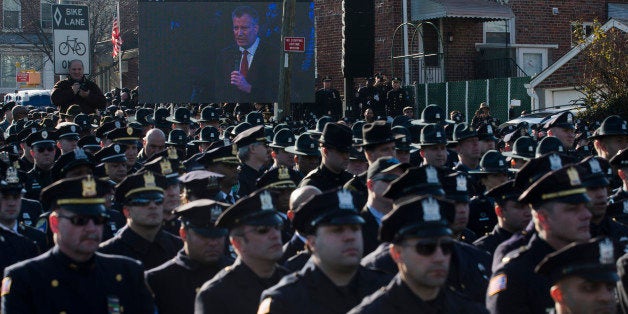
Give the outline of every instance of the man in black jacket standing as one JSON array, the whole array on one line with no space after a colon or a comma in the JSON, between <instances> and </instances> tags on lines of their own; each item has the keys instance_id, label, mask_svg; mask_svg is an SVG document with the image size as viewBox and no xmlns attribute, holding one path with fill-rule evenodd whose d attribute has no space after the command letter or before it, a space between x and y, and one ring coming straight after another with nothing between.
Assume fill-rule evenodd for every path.
<instances>
[{"instance_id":1,"label":"man in black jacket standing","mask_svg":"<svg viewBox=\"0 0 628 314\"><path fill-rule=\"evenodd\" d=\"M81 108L81 111L88 114L95 113L97 109L105 109L106 99L100 88L93 82L88 80L84 74L84 67L81 60L73 60L69 62L69 77L56 83L51 94L51 99L54 105L58 107L60 112L66 112L67 108L74 104L78 104Z\"/></svg>"}]
</instances>

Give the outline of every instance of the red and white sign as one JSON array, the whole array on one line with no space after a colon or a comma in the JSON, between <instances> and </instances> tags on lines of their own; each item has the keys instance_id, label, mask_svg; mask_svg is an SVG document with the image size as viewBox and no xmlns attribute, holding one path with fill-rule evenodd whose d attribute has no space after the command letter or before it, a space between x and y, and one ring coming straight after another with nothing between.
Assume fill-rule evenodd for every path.
<instances>
[{"instance_id":1,"label":"red and white sign","mask_svg":"<svg viewBox=\"0 0 628 314\"><path fill-rule=\"evenodd\" d=\"M16 82L21 83L28 83L29 77L29 73L27 72L17 72L16 77Z\"/></svg>"},{"instance_id":2,"label":"red and white sign","mask_svg":"<svg viewBox=\"0 0 628 314\"><path fill-rule=\"evenodd\" d=\"M286 37L284 40L284 51L287 52L304 52L305 50L305 37Z\"/></svg>"}]
</instances>

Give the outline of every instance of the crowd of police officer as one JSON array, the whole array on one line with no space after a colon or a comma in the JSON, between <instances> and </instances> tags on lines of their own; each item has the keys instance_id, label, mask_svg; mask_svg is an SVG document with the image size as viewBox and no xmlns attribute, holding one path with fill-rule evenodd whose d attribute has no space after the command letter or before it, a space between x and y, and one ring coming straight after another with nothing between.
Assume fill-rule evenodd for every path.
<instances>
[{"instance_id":1,"label":"crowd of police officer","mask_svg":"<svg viewBox=\"0 0 628 314\"><path fill-rule=\"evenodd\" d=\"M265 104L230 104L138 105L105 95L106 104L98 104L92 114L71 100L57 111L3 104L6 129L0 152L0 267L3 271L1 313L415 313L611 313L628 310L626 283L628 224L628 125L624 118L613 115L598 123L581 121L569 110L555 115L540 125L498 125L485 104L481 108L486 114L469 125L459 113L449 115L438 105L428 105L415 120L412 108L375 107L376 98L363 90L365 109L378 112L355 122L331 108L318 120L274 123ZM327 82L320 97L338 97ZM81 85L67 85L80 98Z\"/></svg>"}]
</instances>

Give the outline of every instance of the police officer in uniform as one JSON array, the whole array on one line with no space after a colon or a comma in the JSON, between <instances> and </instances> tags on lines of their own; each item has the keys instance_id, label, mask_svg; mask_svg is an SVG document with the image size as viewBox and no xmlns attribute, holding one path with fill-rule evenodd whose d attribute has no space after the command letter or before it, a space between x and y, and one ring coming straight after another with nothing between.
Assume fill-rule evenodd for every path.
<instances>
[{"instance_id":1,"label":"police officer in uniform","mask_svg":"<svg viewBox=\"0 0 628 314\"><path fill-rule=\"evenodd\" d=\"M179 235L180 222L174 214L173 211L181 203L179 174L183 166L177 159L170 159L164 156L159 156L144 164L144 165L140 171L145 170L162 175L166 178L166 187L164 191L163 213L164 217L162 226L163 230L175 235Z\"/></svg>"},{"instance_id":2,"label":"police officer in uniform","mask_svg":"<svg viewBox=\"0 0 628 314\"><path fill-rule=\"evenodd\" d=\"M229 205L206 199L201 199L179 206L172 212L181 219L181 228L179 232L184 244L182 248L174 258L163 264L146 272L146 280L155 297L156 303L159 313L185 313L189 314L194 313L194 302L196 294L202 285L225 267L232 264L233 260L225 254L226 250L226 237L229 230L221 228L217 228L213 225L220 215Z\"/></svg>"},{"instance_id":3,"label":"police officer in uniform","mask_svg":"<svg viewBox=\"0 0 628 314\"><path fill-rule=\"evenodd\" d=\"M365 297L387 283L391 278L384 273L364 268L359 264L362 253L362 233L360 227L364 222L359 213L352 192L345 190L333 190L315 196L297 209L294 215L293 223L296 229L307 238L306 244L312 252L312 259L298 272L287 276L279 283L262 294L258 313L345 313L360 302ZM313 300L307 306L293 301L306 299Z\"/></svg>"},{"instance_id":4,"label":"police officer in uniform","mask_svg":"<svg viewBox=\"0 0 628 314\"><path fill-rule=\"evenodd\" d=\"M505 241L510 238L513 234L524 230L531 220L531 212L528 204L522 204L517 200L522 191L515 187L514 180L510 180L490 190L485 195L495 200L494 208L497 218L497 223L491 232L475 241L473 245L487 252L492 255L500 243Z\"/></svg>"},{"instance_id":5,"label":"police officer in uniform","mask_svg":"<svg viewBox=\"0 0 628 314\"><path fill-rule=\"evenodd\" d=\"M387 100L386 115L391 117L395 117L400 115L404 112L401 111L407 106L409 102L409 98L407 93L401 86L401 80L395 76L392 80L392 88L387 94Z\"/></svg>"},{"instance_id":6,"label":"police officer in uniform","mask_svg":"<svg viewBox=\"0 0 628 314\"><path fill-rule=\"evenodd\" d=\"M34 167L27 173L31 182L27 187L26 197L32 199L39 199L40 191L51 183L52 183L51 171L55 157L55 142L54 133L45 130L39 132L33 133L26 138L26 143L30 146L34 161Z\"/></svg>"},{"instance_id":7,"label":"police officer in uniform","mask_svg":"<svg viewBox=\"0 0 628 314\"><path fill-rule=\"evenodd\" d=\"M234 204L238 198L237 192L238 188L238 172L237 168L239 163L233 152L233 144L220 146L203 153L197 160L198 163L204 166L206 170L214 173L218 173L224 176L220 182L220 189L216 195L207 195L208 198L214 198L218 201L230 204Z\"/></svg>"},{"instance_id":8,"label":"police officer in uniform","mask_svg":"<svg viewBox=\"0 0 628 314\"><path fill-rule=\"evenodd\" d=\"M342 100L339 93L337 89L332 88L332 78L329 76L324 76L322 80L323 84L323 88L319 89L315 94L315 108L311 111L315 113L320 117L324 115L331 116L334 121L339 120L342 115Z\"/></svg>"},{"instance_id":9,"label":"police officer in uniform","mask_svg":"<svg viewBox=\"0 0 628 314\"><path fill-rule=\"evenodd\" d=\"M349 154L352 144L352 132L348 127L337 123L330 122L325 125L321 136L317 139L319 143L322 158L320 166L306 175L299 185L299 187L306 185L312 185L323 191L334 189L342 186L352 178L352 175L346 171L349 160Z\"/></svg>"},{"instance_id":10,"label":"police officer in uniform","mask_svg":"<svg viewBox=\"0 0 628 314\"><path fill-rule=\"evenodd\" d=\"M486 305L491 313L543 313L554 305L549 292L552 284L548 279L533 272L534 268L546 255L562 248L573 242L584 242L591 239L589 225L592 216L586 205L590 200L580 178L582 173L578 166L568 165L555 171L546 174L524 191L518 200L531 205L536 232L531 238L527 245L511 252L503 258L501 264L497 266L491 278L487 292Z\"/></svg>"},{"instance_id":11,"label":"police officer in uniform","mask_svg":"<svg viewBox=\"0 0 628 314\"><path fill-rule=\"evenodd\" d=\"M37 257L19 263L5 269L5 274L2 286L2 301L3 313L104 313L109 312L154 313L154 303L144 281L143 271L139 262L126 257L105 255L96 252L101 239L103 225L107 219L103 196L105 192L101 190L93 177L87 176L57 181L42 191L42 200L51 204L53 211L50 217L50 225L55 235L56 245L49 251Z\"/></svg>"},{"instance_id":12,"label":"police officer in uniform","mask_svg":"<svg viewBox=\"0 0 628 314\"><path fill-rule=\"evenodd\" d=\"M262 173L262 169L270 159L270 154L266 138L264 132L264 126L260 125L248 129L237 135L233 142L237 151L238 158L241 163L238 178L239 185L238 196L243 197L255 191L256 181Z\"/></svg>"},{"instance_id":13,"label":"police officer in uniform","mask_svg":"<svg viewBox=\"0 0 628 314\"><path fill-rule=\"evenodd\" d=\"M147 171L143 171L127 177L116 186L115 199L122 207L123 214L127 217L127 225L123 228L112 238L100 244L100 252L107 254L113 254L127 256L141 261L145 269L150 269L160 265L175 256L182 246L181 239L167 232L162 229L163 215L164 189L166 185L166 180L164 176Z\"/></svg>"},{"instance_id":14,"label":"police officer in uniform","mask_svg":"<svg viewBox=\"0 0 628 314\"><path fill-rule=\"evenodd\" d=\"M414 313L418 312L433 313L487 313L481 304L476 303L464 296L446 288L446 281L455 242L448 224L444 207L452 207L452 204L426 195L413 197L403 202L395 205L392 212L384 218L379 234L381 240L392 244L388 250L399 270L399 274L384 288L366 298L355 308L350 313Z\"/></svg>"},{"instance_id":15,"label":"police officer in uniform","mask_svg":"<svg viewBox=\"0 0 628 314\"><path fill-rule=\"evenodd\" d=\"M215 224L217 228L229 228L229 239L238 257L234 264L224 269L203 285L196 297L195 304L195 313L256 313L262 292L279 282L280 279L288 273L286 269L276 264L282 254L281 232L282 220L277 214L275 205L276 199L269 190L258 190L234 204L221 214Z\"/></svg>"},{"instance_id":16,"label":"police officer in uniform","mask_svg":"<svg viewBox=\"0 0 628 314\"><path fill-rule=\"evenodd\" d=\"M616 255L612 240L608 238L597 238L584 243L573 243L557 251L546 256L535 268L535 272L548 278L552 286L549 292L554 302L554 313L558 314L577 313L615 313L617 309L616 294L616 284L619 279L615 263Z\"/></svg>"},{"instance_id":17,"label":"police officer in uniform","mask_svg":"<svg viewBox=\"0 0 628 314\"><path fill-rule=\"evenodd\" d=\"M126 163L128 170L126 171L130 174L137 171L141 168L141 164L137 161L138 151L139 153L138 145L142 136L142 131L143 130L129 126L115 129L107 133L107 138L114 143L118 144L122 144L126 148L124 153L127 160Z\"/></svg>"},{"instance_id":18,"label":"police officer in uniform","mask_svg":"<svg viewBox=\"0 0 628 314\"><path fill-rule=\"evenodd\" d=\"M11 231L0 225L0 271L4 272L5 267L12 265L16 263L36 256L40 254L40 251L35 243L30 239Z\"/></svg>"}]
</instances>

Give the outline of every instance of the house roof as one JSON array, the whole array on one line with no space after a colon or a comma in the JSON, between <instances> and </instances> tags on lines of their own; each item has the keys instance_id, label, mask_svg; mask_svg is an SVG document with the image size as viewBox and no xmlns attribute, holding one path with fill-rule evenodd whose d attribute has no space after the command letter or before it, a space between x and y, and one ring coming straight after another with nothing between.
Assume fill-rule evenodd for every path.
<instances>
[{"instance_id":1,"label":"house roof","mask_svg":"<svg viewBox=\"0 0 628 314\"><path fill-rule=\"evenodd\" d=\"M621 19L628 20L628 3L609 3L608 6L608 17L611 18Z\"/></svg>"},{"instance_id":2,"label":"house roof","mask_svg":"<svg viewBox=\"0 0 628 314\"><path fill-rule=\"evenodd\" d=\"M593 41L595 35L593 34L588 37L584 42L576 46L569 51L554 63L542 71L534 77L532 79L527 87L528 88L534 88L540 84L557 70L567 63L577 55ZM628 19L622 19L612 18L599 28L604 32L605 32L612 28L616 28L624 32L628 33Z\"/></svg>"},{"instance_id":3,"label":"house roof","mask_svg":"<svg viewBox=\"0 0 628 314\"><path fill-rule=\"evenodd\" d=\"M498 3L496 1L480 0L418 0L412 1L411 14L412 20L416 21L433 19L446 17L455 18L469 18L483 20L504 20L514 18L515 16L512 10L509 6Z\"/></svg>"}]
</instances>

